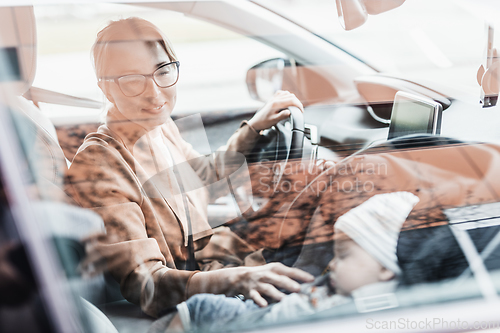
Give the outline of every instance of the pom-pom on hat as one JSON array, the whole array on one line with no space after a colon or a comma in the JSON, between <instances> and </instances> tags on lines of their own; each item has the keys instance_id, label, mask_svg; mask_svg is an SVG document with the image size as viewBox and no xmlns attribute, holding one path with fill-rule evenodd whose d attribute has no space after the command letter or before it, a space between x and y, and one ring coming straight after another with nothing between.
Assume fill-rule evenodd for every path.
<instances>
[{"instance_id":1,"label":"pom-pom on hat","mask_svg":"<svg viewBox=\"0 0 500 333\"><path fill-rule=\"evenodd\" d=\"M339 231L343 232L372 256L382 265L393 272L398 276L401 272L397 260L396 251L399 234L403 224L415 205L419 202L419 198L413 194L408 192L395 192L376 195L351 210L338 218L335 224L335 232Z\"/></svg>"}]
</instances>

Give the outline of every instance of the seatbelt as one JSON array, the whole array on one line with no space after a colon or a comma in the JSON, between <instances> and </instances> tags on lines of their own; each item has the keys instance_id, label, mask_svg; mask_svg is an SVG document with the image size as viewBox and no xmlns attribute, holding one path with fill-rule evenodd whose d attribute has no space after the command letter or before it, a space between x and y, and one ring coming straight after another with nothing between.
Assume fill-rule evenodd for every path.
<instances>
[{"instance_id":1,"label":"seatbelt","mask_svg":"<svg viewBox=\"0 0 500 333\"><path fill-rule=\"evenodd\" d=\"M188 224L188 242L187 246L188 252L188 259L186 265L186 270L193 271L198 269L198 266L195 257L193 234L192 228L192 224L188 205L187 196L185 192L183 182L176 165L174 165L173 170L179 186L182 198Z\"/></svg>"}]
</instances>

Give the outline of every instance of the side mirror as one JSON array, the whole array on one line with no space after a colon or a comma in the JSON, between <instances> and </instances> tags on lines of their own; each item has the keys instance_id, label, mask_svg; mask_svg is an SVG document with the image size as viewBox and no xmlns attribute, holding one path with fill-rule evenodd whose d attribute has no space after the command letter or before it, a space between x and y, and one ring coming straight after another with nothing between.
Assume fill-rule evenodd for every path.
<instances>
[{"instance_id":1,"label":"side mirror","mask_svg":"<svg viewBox=\"0 0 500 333\"><path fill-rule=\"evenodd\" d=\"M275 92L282 89L284 71L285 63L285 59L279 58L274 59L270 59L262 62L254 66L248 70L246 80L247 85L250 95L254 99L265 102L273 96Z\"/></svg>"},{"instance_id":2,"label":"side mirror","mask_svg":"<svg viewBox=\"0 0 500 333\"><path fill-rule=\"evenodd\" d=\"M295 94L300 101L305 105L323 103L327 103L337 97L338 93L334 87L321 73L325 70L325 66L302 66L298 64L292 59L275 58L267 60L257 64L248 70L246 78L247 87L250 95L253 99L266 102L279 90L287 90Z\"/></svg>"}]
</instances>

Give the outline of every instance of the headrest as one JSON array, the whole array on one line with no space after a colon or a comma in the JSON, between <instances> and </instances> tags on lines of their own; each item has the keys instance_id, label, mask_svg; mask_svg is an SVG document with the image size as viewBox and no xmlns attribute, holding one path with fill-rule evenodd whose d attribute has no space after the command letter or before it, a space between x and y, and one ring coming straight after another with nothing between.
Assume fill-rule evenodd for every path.
<instances>
[{"instance_id":1,"label":"headrest","mask_svg":"<svg viewBox=\"0 0 500 333\"><path fill-rule=\"evenodd\" d=\"M22 7L0 7L0 63L4 64L9 63L7 72L5 66L0 66L0 86L11 90L14 94L21 95L25 93L31 87L36 71L36 28L35 24L34 11L32 6L24 6Z\"/></svg>"}]
</instances>

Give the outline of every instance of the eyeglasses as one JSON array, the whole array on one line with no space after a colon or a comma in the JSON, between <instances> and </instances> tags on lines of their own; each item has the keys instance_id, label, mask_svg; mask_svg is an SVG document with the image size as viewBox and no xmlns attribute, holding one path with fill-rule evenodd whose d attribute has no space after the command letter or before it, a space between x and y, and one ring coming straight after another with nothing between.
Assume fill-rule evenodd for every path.
<instances>
[{"instance_id":1,"label":"eyeglasses","mask_svg":"<svg viewBox=\"0 0 500 333\"><path fill-rule=\"evenodd\" d=\"M103 77L98 79L101 81L106 81L115 82L125 96L132 97L142 94L146 90L147 80L150 76L159 88L166 88L174 85L178 82L180 62L178 60L173 62L167 63L162 65L151 74L144 75L140 74L134 74L115 77Z\"/></svg>"}]
</instances>

